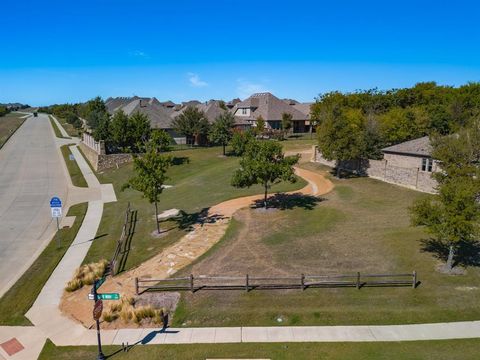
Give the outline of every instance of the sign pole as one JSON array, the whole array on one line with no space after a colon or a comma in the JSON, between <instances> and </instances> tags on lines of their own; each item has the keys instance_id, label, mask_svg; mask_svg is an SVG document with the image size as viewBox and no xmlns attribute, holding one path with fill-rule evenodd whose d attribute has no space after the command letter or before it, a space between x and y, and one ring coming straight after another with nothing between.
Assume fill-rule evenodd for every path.
<instances>
[{"instance_id":1,"label":"sign pole","mask_svg":"<svg viewBox=\"0 0 480 360\"><path fill-rule=\"evenodd\" d=\"M102 351L101 339L100 332L99 316L96 320L97 337L98 347L98 351L97 360L104 360L106 359L105 356ZM95 304L98 300L97 289L97 281L95 281L93 287Z\"/></svg>"},{"instance_id":2,"label":"sign pole","mask_svg":"<svg viewBox=\"0 0 480 360\"><path fill-rule=\"evenodd\" d=\"M57 237L58 247L61 247L61 239L59 235L59 221L58 217L56 217L57 231Z\"/></svg>"}]
</instances>

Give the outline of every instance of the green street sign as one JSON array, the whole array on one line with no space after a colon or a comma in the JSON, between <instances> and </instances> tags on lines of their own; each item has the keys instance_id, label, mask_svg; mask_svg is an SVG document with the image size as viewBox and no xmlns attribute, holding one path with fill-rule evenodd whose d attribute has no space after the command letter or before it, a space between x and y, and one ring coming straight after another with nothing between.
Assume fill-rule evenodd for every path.
<instances>
[{"instance_id":1,"label":"green street sign","mask_svg":"<svg viewBox=\"0 0 480 360\"><path fill-rule=\"evenodd\" d=\"M97 294L98 299L107 300L119 300L120 298L120 297L119 293L104 293L100 294Z\"/></svg>"},{"instance_id":2,"label":"green street sign","mask_svg":"<svg viewBox=\"0 0 480 360\"><path fill-rule=\"evenodd\" d=\"M103 277L101 278L96 281L95 282L95 288L97 291L99 287L105 282L106 278L107 277Z\"/></svg>"},{"instance_id":3,"label":"green street sign","mask_svg":"<svg viewBox=\"0 0 480 360\"><path fill-rule=\"evenodd\" d=\"M120 297L119 293L97 293L97 299L100 300L119 300L120 298ZM88 293L88 299L90 300L94 300L94 295L90 293L89 295Z\"/></svg>"}]
</instances>

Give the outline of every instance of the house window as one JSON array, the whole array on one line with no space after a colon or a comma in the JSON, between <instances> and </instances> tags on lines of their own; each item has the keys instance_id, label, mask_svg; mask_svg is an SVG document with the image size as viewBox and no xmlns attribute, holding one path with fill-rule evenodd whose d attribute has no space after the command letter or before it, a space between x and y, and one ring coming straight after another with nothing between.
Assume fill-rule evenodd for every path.
<instances>
[{"instance_id":1,"label":"house window","mask_svg":"<svg viewBox=\"0 0 480 360\"><path fill-rule=\"evenodd\" d=\"M423 158L422 161L422 171L432 172L433 162L433 160L428 158Z\"/></svg>"},{"instance_id":2,"label":"house window","mask_svg":"<svg viewBox=\"0 0 480 360\"><path fill-rule=\"evenodd\" d=\"M242 115L247 115L247 109L245 108L240 109L242 110L241 114L242 112Z\"/></svg>"}]
</instances>

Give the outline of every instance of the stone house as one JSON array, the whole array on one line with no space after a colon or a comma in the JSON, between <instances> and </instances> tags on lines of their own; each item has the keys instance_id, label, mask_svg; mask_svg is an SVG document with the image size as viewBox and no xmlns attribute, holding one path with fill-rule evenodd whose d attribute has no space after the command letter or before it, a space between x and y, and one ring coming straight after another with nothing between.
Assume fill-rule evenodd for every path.
<instances>
[{"instance_id":1,"label":"stone house","mask_svg":"<svg viewBox=\"0 0 480 360\"><path fill-rule=\"evenodd\" d=\"M431 175L439 170L438 162L431 157L432 148L428 137L423 137L395 145L382 149L383 155L383 159L379 160L371 160L342 162L339 166L344 170L360 173L376 179L428 193L435 193L437 184L435 180ZM335 168L338 164L334 161L329 161L323 158L317 147L315 148L313 161L318 162Z\"/></svg>"}]
</instances>

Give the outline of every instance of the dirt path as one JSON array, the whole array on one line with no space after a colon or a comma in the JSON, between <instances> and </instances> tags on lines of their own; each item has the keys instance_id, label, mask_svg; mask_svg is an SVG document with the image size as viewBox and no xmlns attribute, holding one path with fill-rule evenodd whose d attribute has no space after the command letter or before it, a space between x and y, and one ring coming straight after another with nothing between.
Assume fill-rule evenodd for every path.
<instances>
[{"instance_id":1,"label":"dirt path","mask_svg":"<svg viewBox=\"0 0 480 360\"><path fill-rule=\"evenodd\" d=\"M255 195L229 200L218 204L210 208L204 222L193 225L193 230L187 234L177 242L141 265L131 270L112 278L108 278L102 288L102 292L119 292L123 296L135 296L134 277L162 279L166 278L188 265L207 251L222 238L234 213L243 208L251 206L254 202L263 199L263 195ZM73 293L64 293L60 307L63 313L79 321L89 328L93 323L91 319L91 302L87 300L90 287L85 287ZM308 185L297 191L293 191L287 194L297 194L319 196L328 193L333 189L333 184L321 174L296 167L294 172L307 181ZM105 324L106 328L115 326Z\"/></svg>"}]
</instances>

